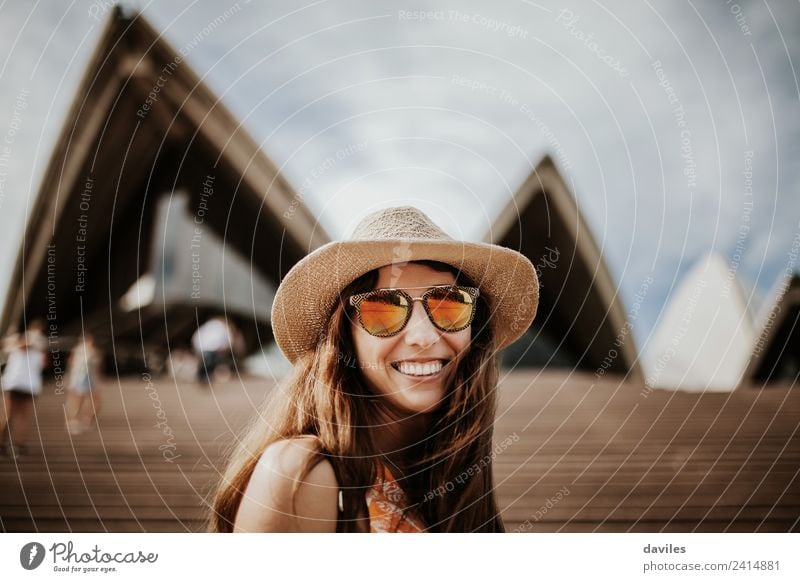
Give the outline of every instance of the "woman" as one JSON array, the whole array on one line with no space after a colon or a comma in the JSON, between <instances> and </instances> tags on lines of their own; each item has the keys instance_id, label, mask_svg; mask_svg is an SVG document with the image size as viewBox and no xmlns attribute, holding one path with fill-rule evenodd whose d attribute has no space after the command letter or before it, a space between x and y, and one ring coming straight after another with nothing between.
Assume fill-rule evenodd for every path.
<instances>
[{"instance_id":1,"label":"woman","mask_svg":"<svg viewBox=\"0 0 800 582\"><path fill-rule=\"evenodd\" d=\"M42 372L46 362L45 350L47 341L42 332L43 326L41 320L34 320L25 332L8 338L5 346L9 353L7 363L2 376L3 406L0 416L0 454L9 454L15 458L28 453L27 438L30 428L35 397L42 392ZM7 434L10 435L11 449L7 446Z\"/></svg>"},{"instance_id":2,"label":"woman","mask_svg":"<svg viewBox=\"0 0 800 582\"><path fill-rule=\"evenodd\" d=\"M491 472L492 437L498 372L498 351L520 337L532 322L538 301L538 284L533 266L522 254L496 245L454 241L414 207L400 207L372 213L359 224L350 240L330 243L309 254L289 271L276 292L271 319L277 344L294 366L294 373L276 389L231 460L213 503L212 531L284 531L499 532L504 530L494 497Z\"/></svg>"},{"instance_id":3,"label":"woman","mask_svg":"<svg viewBox=\"0 0 800 582\"><path fill-rule=\"evenodd\" d=\"M67 430L72 435L77 435L90 428L100 410L100 387L99 382L101 357L95 345L93 336L88 333L84 335L83 341L76 345L71 354L69 366L69 377L67 403Z\"/></svg>"}]
</instances>

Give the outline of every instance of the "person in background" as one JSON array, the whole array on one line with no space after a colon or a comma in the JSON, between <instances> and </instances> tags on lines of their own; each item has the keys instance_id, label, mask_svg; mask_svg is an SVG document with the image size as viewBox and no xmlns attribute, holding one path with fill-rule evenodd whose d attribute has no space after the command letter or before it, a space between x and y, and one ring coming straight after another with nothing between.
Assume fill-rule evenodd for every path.
<instances>
[{"instance_id":1,"label":"person in background","mask_svg":"<svg viewBox=\"0 0 800 582\"><path fill-rule=\"evenodd\" d=\"M9 353L6 367L1 379L3 396L0 414L0 455L10 454L13 459L28 454L27 438L30 428L35 398L42 392L42 372L46 363L46 339L42 331L43 327L41 320L34 320L23 333L14 335L6 339L3 346Z\"/></svg>"},{"instance_id":2,"label":"person in background","mask_svg":"<svg viewBox=\"0 0 800 582\"><path fill-rule=\"evenodd\" d=\"M67 405L66 411L68 432L72 435L76 435L92 427L99 412L101 403L100 367L102 359L91 334L85 333L82 341L77 344L71 354L69 364L69 375Z\"/></svg>"},{"instance_id":3,"label":"person in background","mask_svg":"<svg viewBox=\"0 0 800 582\"><path fill-rule=\"evenodd\" d=\"M230 329L224 317L214 317L199 327L192 337L192 345L198 357L197 380L202 383L212 377L221 357L226 351L230 352L232 348L232 341Z\"/></svg>"},{"instance_id":4,"label":"person in background","mask_svg":"<svg viewBox=\"0 0 800 582\"><path fill-rule=\"evenodd\" d=\"M218 353L216 377L222 381L227 381L232 376L238 373L236 361L237 357L244 354L246 350L245 340L243 334L233 322L229 320L227 322L230 345Z\"/></svg>"}]
</instances>

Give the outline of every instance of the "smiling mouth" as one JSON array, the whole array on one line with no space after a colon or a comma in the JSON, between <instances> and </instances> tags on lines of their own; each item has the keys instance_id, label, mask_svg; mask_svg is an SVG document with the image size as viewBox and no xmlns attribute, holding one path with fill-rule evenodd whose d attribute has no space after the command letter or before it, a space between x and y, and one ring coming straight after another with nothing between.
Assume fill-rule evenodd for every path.
<instances>
[{"instance_id":1,"label":"smiling mouth","mask_svg":"<svg viewBox=\"0 0 800 582\"><path fill-rule=\"evenodd\" d=\"M420 362L398 361L392 362L391 365L397 371L407 376L414 377L427 377L434 376L440 373L442 369L446 366L449 360L433 360L422 363Z\"/></svg>"}]
</instances>

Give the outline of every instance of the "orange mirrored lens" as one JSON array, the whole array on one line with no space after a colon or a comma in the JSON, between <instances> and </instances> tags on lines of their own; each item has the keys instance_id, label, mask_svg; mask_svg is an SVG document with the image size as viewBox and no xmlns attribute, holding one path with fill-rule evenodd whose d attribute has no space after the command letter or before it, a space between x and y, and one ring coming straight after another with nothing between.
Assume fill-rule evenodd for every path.
<instances>
[{"instance_id":1,"label":"orange mirrored lens","mask_svg":"<svg viewBox=\"0 0 800 582\"><path fill-rule=\"evenodd\" d=\"M407 299L398 293L377 294L364 299L359 306L361 322L366 331L374 335L388 335L397 332L405 322L409 307Z\"/></svg>"},{"instance_id":2,"label":"orange mirrored lens","mask_svg":"<svg viewBox=\"0 0 800 582\"><path fill-rule=\"evenodd\" d=\"M470 321L474 307L472 297L465 291L456 289L432 293L427 299L428 310L434 323L445 330L465 328Z\"/></svg>"}]
</instances>

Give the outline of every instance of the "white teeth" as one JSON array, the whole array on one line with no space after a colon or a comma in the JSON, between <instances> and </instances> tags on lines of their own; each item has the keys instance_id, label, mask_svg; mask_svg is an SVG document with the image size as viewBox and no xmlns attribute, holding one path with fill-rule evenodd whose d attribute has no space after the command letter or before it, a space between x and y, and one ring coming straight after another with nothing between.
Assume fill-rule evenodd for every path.
<instances>
[{"instance_id":1,"label":"white teeth","mask_svg":"<svg viewBox=\"0 0 800 582\"><path fill-rule=\"evenodd\" d=\"M432 375L438 373L443 367L442 361L435 361L423 364L408 362L399 362L397 367L400 372L408 375L423 376Z\"/></svg>"}]
</instances>

